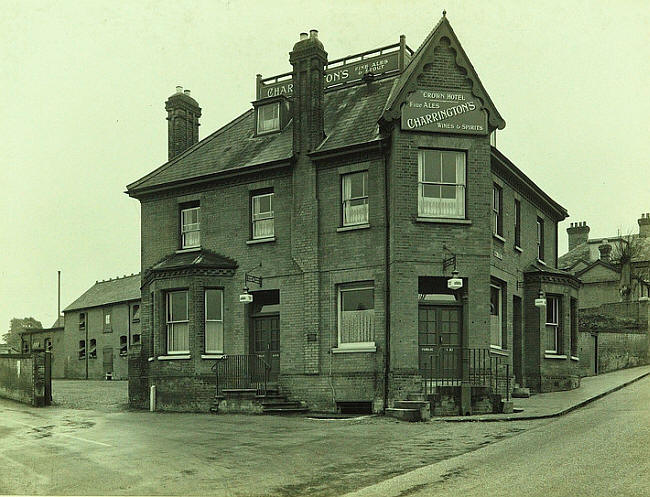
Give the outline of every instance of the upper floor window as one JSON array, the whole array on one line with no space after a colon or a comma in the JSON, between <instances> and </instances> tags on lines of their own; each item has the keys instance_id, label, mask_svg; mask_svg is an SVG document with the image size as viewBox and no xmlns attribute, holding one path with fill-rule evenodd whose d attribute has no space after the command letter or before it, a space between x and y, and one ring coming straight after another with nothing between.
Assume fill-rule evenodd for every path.
<instances>
[{"instance_id":1,"label":"upper floor window","mask_svg":"<svg viewBox=\"0 0 650 497\"><path fill-rule=\"evenodd\" d=\"M223 291L220 289L205 289L205 353L223 353Z\"/></svg>"},{"instance_id":2,"label":"upper floor window","mask_svg":"<svg viewBox=\"0 0 650 497\"><path fill-rule=\"evenodd\" d=\"M132 322L139 322L140 320L140 305L135 303L132 307Z\"/></svg>"},{"instance_id":3,"label":"upper floor window","mask_svg":"<svg viewBox=\"0 0 650 497\"><path fill-rule=\"evenodd\" d=\"M86 326L86 313L79 313L79 328L80 330L84 330Z\"/></svg>"},{"instance_id":4,"label":"upper floor window","mask_svg":"<svg viewBox=\"0 0 650 497\"><path fill-rule=\"evenodd\" d=\"M252 238L257 239L273 237L274 231L273 192L253 194L252 199Z\"/></svg>"},{"instance_id":5,"label":"upper floor window","mask_svg":"<svg viewBox=\"0 0 650 497\"><path fill-rule=\"evenodd\" d=\"M521 204L519 200L515 198L514 205L514 245L517 247L521 247Z\"/></svg>"},{"instance_id":6,"label":"upper floor window","mask_svg":"<svg viewBox=\"0 0 650 497\"><path fill-rule=\"evenodd\" d=\"M258 107L257 112L258 119L257 120L257 133L259 134L280 130L280 118L279 114L280 110L280 105L278 101L274 103L267 104Z\"/></svg>"},{"instance_id":7,"label":"upper floor window","mask_svg":"<svg viewBox=\"0 0 650 497\"><path fill-rule=\"evenodd\" d=\"M30 349L30 346L29 342L25 341L23 341L22 344L22 353L24 354L28 354Z\"/></svg>"},{"instance_id":8,"label":"upper floor window","mask_svg":"<svg viewBox=\"0 0 650 497\"><path fill-rule=\"evenodd\" d=\"M420 150L418 158L418 189L418 215L424 217L459 218L465 218L465 192L466 180L465 153L461 152L434 150Z\"/></svg>"},{"instance_id":9,"label":"upper floor window","mask_svg":"<svg viewBox=\"0 0 650 497\"><path fill-rule=\"evenodd\" d=\"M370 285L362 285L364 286L339 288L339 302L338 347L349 347L361 344L374 343L374 287Z\"/></svg>"},{"instance_id":10,"label":"upper floor window","mask_svg":"<svg viewBox=\"0 0 650 497\"><path fill-rule=\"evenodd\" d=\"M95 359L97 358L96 345L96 339L90 339L89 344L89 358L91 359Z\"/></svg>"},{"instance_id":11,"label":"upper floor window","mask_svg":"<svg viewBox=\"0 0 650 497\"><path fill-rule=\"evenodd\" d=\"M172 354L185 354L189 353L189 324L188 301L188 290L170 292L166 294L166 317L167 339L167 353Z\"/></svg>"},{"instance_id":12,"label":"upper floor window","mask_svg":"<svg viewBox=\"0 0 650 497\"><path fill-rule=\"evenodd\" d=\"M343 225L345 226L368 223L368 171L363 171L349 174L342 175L342 193L343 215Z\"/></svg>"},{"instance_id":13,"label":"upper floor window","mask_svg":"<svg viewBox=\"0 0 650 497\"><path fill-rule=\"evenodd\" d=\"M111 332L112 330L112 309L108 308L107 308L103 310L104 318L104 332Z\"/></svg>"},{"instance_id":14,"label":"upper floor window","mask_svg":"<svg viewBox=\"0 0 650 497\"><path fill-rule=\"evenodd\" d=\"M544 221L541 217L537 217L537 259L544 262Z\"/></svg>"},{"instance_id":15,"label":"upper floor window","mask_svg":"<svg viewBox=\"0 0 650 497\"><path fill-rule=\"evenodd\" d=\"M557 296L546 296L546 341L545 352L559 354L561 351L561 323L560 319L561 313L561 297Z\"/></svg>"},{"instance_id":16,"label":"upper floor window","mask_svg":"<svg viewBox=\"0 0 650 497\"><path fill-rule=\"evenodd\" d=\"M200 246L200 226L199 213L200 209L199 205L194 207L186 208L181 209L181 218L180 222L181 228L181 248L192 248Z\"/></svg>"},{"instance_id":17,"label":"upper floor window","mask_svg":"<svg viewBox=\"0 0 650 497\"><path fill-rule=\"evenodd\" d=\"M52 339L50 338L45 338L44 341L44 347L46 352L52 352Z\"/></svg>"},{"instance_id":18,"label":"upper floor window","mask_svg":"<svg viewBox=\"0 0 650 497\"><path fill-rule=\"evenodd\" d=\"M493 223L493 234L503 237L503 221L502 200L503 194L502 189L499 185L495 184L493 186L492 218Z\"/></svg>"}]
</instances>

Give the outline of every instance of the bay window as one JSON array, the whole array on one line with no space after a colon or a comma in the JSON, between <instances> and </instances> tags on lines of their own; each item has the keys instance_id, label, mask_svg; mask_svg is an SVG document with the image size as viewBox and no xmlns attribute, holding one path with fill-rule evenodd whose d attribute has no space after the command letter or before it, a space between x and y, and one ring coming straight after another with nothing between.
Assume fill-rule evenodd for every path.
<instances>
[{"instance_id":1,"label":"bay window","mask_svg":"<svg viewBox=\"0 0 650 497\"><path fill-rule=\"evenodd\" d=\"M374 305L374 288L371 284L361 286L339 288L338 297L339 310L338 319L338 348L352 347L371 344L374 345L374 322L375 318Z\"/></svg>"},{"instance_id":2,"label":"bay window","mask_svg":"<svg viewBox=\"0 0 650 497\"><path fill-rule=\"evenodd\" d=\"M205 353L223 353L223 290L219 289L205 289Z\"/></svg>"},{"instance_id":3,"label":"bay window","mask_svg":"<svg viewBox=\"0 0 650 497\"><path fill-rule=\"evenodd\" d=\"M342 198L343 220L343 226L347 226L359 224L363 224L368 222L368 171L364 171L342 175Z\"/></svg>"},{"instance_id":4,"label":"bay window","mask_svg":"<svg viewBox=\"0 0 650 497\"><path fill-rule=\"evenodd\" d=\"M561 311L561 297L557 296L550 296L546 295L546 321L545 325L546 329L546 339L545 352L548 353L561 354L561 327L560 323Z\"/></svg>"},{"instance_id":5,"label":"bay window","mask_svg":"<svg viewBox=\"0 0 650 497\"><path fill-rule=\"evenodd\" d=\"M189 353L189 325L188 302L188 291L174 291L166 294L166 319L167 341L167 354L185 354Z\"/></svg>"},{"instance_id":6,"label":"bay window","mask_svg":"<svg viewBox=\"0 0 650 497\"><path fill-rule=\"evenodd\" d=\"M465 191L466 181L465 152L434 150L420 150L418 157L418 215L422 217L459 218L465 218Z\"/></svg>"}]
</instances>

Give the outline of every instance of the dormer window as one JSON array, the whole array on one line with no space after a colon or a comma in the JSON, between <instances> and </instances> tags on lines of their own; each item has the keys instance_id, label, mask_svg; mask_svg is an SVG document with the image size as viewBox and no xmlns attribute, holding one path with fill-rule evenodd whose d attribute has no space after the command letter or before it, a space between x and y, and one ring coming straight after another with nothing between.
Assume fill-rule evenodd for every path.
<instances>
[{"instance_id":1,"label":"dormer window","mask_svg":"<svg viewBox=\"0 0 650 497\"><path fill-rule=\"evenodd\" d=\"M257 110L258 119L257 120L257 133L260 134L267 133L280 130L280 101L259 106Z\"/></svg>"}]
</instances>

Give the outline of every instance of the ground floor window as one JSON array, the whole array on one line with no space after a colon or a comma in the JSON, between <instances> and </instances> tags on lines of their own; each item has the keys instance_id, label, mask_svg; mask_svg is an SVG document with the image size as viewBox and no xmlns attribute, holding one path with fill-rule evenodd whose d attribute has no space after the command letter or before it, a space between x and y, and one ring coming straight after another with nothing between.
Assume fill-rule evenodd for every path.
<instances>
[{"instance_id":1,"label":"ground floor window","mask_svg":"<svg viewBox=\"0 0 650 497\"><path fill-rule=\"evenodd\" d=\"M223 290L219 289L205 289L205 353L223 353Z\"/></svg>"},{"instance_id":2,"label":"ground floor window","mask_svg":"<svg viewBox=\"0 0 650 497\"><path fill-rule=\"evenodd\" d=\"M189 324L188 301L188 290L170 292L166 294L166 320L167 342L167 354L185 354L189 353Z\"/></svg>"},{"instance_id":3,"label":"ground floor window","mask_svg":"<svg viewBox=\"0 0 650 497\"><path fill-rule=\"evenodd\" d=\"M505 348L505 342L503 338L504 333L503 332L503 286L496 283L490 284L490 345L496 347L501 348Z\"/></svg>"},{"instance_id":4,"label":"ground floor window","mask_svg":"<svg viewBox=\"0 0 650 497\"><path fill-rule=\"evenodd\" d=\"M339 308L338 325L338 341L339 347L348 347L360 344L374 343L374 323L375 319L374 304L374 287L370 284L351 287L343 287L339 288L338 297Z\"/></svg>"},{"instance_id":5,"label":"ground floor window","mask_svg":"<svg viewBox=\"0 0 650 497\"><path fill-rule=\"evenodd\" d=\"M123 336L120 336L120 353L119 351L120 356L127 356L128 353L127 338L125 335L121 335Z\"/></svg>"},{"instance_id":6,"label":"ground floor window","mask_svg":"<svg viewBox=\"0 0 650 497\"><path fill-rule=\"evenodd\" d=\"M561 297L557 296L546 296L546 339L545 352L557 354L561 352L561 342L560 338L561 330L560 322L561 310Z\"/></svg>"},{"instance_id":7,"label":"ground floor window","mask_svg":"<svg viewBox=\"0 0 650 497\"><path fill-rule=\"evenodd\" d=\"M78 355L79 359L84 359L86 355L86 344L85 340L80 340L79 343Z\"/></svg>"}]
</instances>

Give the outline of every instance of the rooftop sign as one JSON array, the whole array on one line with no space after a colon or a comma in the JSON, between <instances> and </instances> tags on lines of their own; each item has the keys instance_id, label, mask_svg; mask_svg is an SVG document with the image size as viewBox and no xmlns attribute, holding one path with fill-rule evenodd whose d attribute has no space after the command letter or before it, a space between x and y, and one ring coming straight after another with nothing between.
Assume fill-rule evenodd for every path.
<instances>
[{"instance_id":1,"label":"rooftop sign","mask_svg":"<svg viewBox=\"0 0 650 497\"><path fill-rule=\"evenodd\" d=\"M325 72L325 88L361 81L366 72L376 75L398 72L400 68L400 49L387 53L382 53L378 55L366 58L362 55L334 61L327 65ZM290 73L258 81L257 90L257 98L262 99L282 95L291 96L293 92L293 82ZM378 50L373 53L382 52Z\"/></svg>"},{"instance_id":2,"label":"rooftop sign","mask_svg":"<svg viewBox=\"0 0 650 497\"><path fill-rule=\"evenodd\" d=\"M487 120L487 115L479 100L468 91L417 90L408 96L406 103L402 106L401 117L401 126L403 130L483 135L488 133Z\"/></svg>"}]
</instances>

